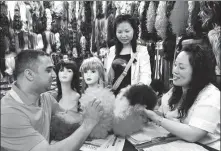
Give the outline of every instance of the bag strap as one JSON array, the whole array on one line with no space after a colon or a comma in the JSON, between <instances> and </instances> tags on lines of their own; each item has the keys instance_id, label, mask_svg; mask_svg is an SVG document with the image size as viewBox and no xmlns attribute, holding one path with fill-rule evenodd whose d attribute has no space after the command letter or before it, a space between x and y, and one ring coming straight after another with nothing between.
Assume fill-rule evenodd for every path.
<instances>
[{"instance_id":1,"label":"bag strap","mask_svg":"<svg viewBox=\"0 0 221 151\"><path fill-rule=\"evenodd\" d=\"M116 90L119 86L123 80L125 76L126 76L128 71L132 64L137 55L137 53L135 53L131 58L125 68L121 75L120 75L114 84L112 88L112 90Z\"/></svg>"}]
</instances>

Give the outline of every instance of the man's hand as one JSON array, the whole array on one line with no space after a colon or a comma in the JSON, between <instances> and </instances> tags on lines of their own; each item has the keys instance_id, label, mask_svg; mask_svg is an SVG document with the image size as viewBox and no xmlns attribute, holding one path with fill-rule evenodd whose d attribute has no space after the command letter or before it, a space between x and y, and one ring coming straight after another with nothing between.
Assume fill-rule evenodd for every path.
<instances>
[{"instance_id":1,"label":"man's hand","mask_svg":"<svg viewBox=\"0 0 221 151\"><path fill-rule=\"evenodd\" d=\"M94 127L100 120L101 115L103 114L102 109L102 107L100 105L101 102L96 99L93 100L93 101L89 103L87 107L84 108L84 120L83 125L84 123L87 127L88 126L92 125Z\"/></svg>"}]
</instances>

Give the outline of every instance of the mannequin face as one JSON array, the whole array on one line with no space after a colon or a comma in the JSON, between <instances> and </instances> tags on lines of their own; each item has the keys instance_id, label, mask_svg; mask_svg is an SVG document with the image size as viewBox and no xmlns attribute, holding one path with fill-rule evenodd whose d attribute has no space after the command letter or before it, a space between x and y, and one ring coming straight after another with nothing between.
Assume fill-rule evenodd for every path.
<instances>
[{"instance_id":1,"label":"mannequin face","mask_svg":"<svg viewBox=\"0 0 221 151\"><path fill-rule=\"evenodd\" d=\"M97 85L100 77L99 74L98 70L94 69L93 70L89 70L85 71L83 76L84 76L85 83L89 86L87 87L92 87Z\"/></svg>"},{"instance_id":2,"label":"mannequin face","mask_svg":"<svg viewBox=\"0 0 221 151\"><path fill-rule=\"evenodd\" d=\"M67 82L71 83L72 80L74 75L73 71L70 69L68 69L64 67L63 69L60 69L58 74L60 82L63 83L63 82Z\"/></svg>"}]
</instances>

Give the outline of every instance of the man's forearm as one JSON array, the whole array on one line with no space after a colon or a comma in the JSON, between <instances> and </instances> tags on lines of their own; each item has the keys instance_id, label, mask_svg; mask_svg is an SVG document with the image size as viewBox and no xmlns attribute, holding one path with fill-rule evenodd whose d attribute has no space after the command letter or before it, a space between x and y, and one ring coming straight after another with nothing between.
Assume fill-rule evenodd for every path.
<instances>
[{"instance_id":1,"label":"man's forearm","mask_svg":"<svg viewBox=\"0 0 221 151\"><path fill-rule=\"evenodd\" d=\"M88 125L87 123L83 123L72 135L67 138L52 145L50 145L49 150L50 151L78 151L88 136L91 132L94 127L94 125Z\"/></svg>"}]
</instances>

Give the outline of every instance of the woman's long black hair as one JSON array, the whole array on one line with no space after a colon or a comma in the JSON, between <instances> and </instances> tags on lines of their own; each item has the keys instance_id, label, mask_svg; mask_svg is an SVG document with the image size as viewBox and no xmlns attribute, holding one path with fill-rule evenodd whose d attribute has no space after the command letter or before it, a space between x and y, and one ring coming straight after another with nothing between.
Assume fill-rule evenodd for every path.
<instances>
[{"instance_id":1,"label":"woman's long black hair","mask_svg":"<svg viewBox=\"0 0 221 151\"><path fill-rule=\"evenodd\" d=\"M120 23L124 22L128 22L132 27L134 31L133 37L131 41L132 49L132 50L135 54L136 50L137 44L137 41L139 30L138 28L139 20L134 17L130 16L132 15L126 14L122 14L124 15L118 15L115 20L114 25L114 34L116 41L115 45L116 51L115 50L116 54L117 57L120 53L123 47L122 43L117 39L116 33L117 27Z\"/></svg>"},{"instance_id":2,"label":"woman's long black hair","mask_svg":"<svg viewBox=\"0 0 221 151\"><path fill-rule=\"evenodd\" d=\"M55 70L57 77L56 81L57 80L58 93L57 98L58 102L61 99L62 95L61 84L58 76L59 70L63 69L64 68L71 69L73 72L74 73L73 76L71 83L71 87L72 89L80 94L79 73L79 68L78 68L76 63L73 61L64 61L62 60L56 65Z\"/></svg>"},{"instance_id":3,"label":"woman's long black hair","mask_svg":"<svg viewBox=\"0 0 221 151\"><path fill-rule=\"evenodd\" d=\"M181 119L186 117L188 112L188 111L193 104L197 97L199 93L204 87L210 83L214 84L215 80L215 58L213 53L211 49L208 47L203 46L199 44L186 44L188 45L184 45L181 51L185 51L189 56L189 60L190 64L192 67L192 77L191 81L189 85L189 89L187 90L186 94L183 94L182 89L182 87L178 86L174 86L173 89L172 95L169 101L169 105L171 110L174 110L176 106L181 99L183 100L181 104L178 108L179 118Z\"/></svg>"}]
</instances>

